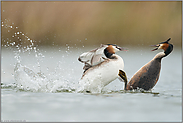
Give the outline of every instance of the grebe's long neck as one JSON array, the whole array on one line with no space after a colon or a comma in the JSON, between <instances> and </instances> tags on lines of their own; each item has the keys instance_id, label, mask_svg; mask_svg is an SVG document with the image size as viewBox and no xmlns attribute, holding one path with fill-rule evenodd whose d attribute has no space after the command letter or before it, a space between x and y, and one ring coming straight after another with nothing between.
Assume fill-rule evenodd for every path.
<instances>
[{"instance_id":1,"label":"grebe's long neck","mask_svg":"<svg viewBox=\"0 0 183 123\"><path fill-rule=\"evenodd\" d=\"M104 49L104 53L106 57L111 59L111 58L114 53L110 53L107 49L108 48Z\"/></svg>"},{"instance_id":2,"label":"grebe's long neck","mask_svg":"<svg viewBox=\"0 0 183 123\"><path fill-rule=\"evenodd\" d=\"M152 59L161 59L167 55L163 52L159 52L161 53L156 54L154 58Z\"/></svg>"},{"instance_id":3,"label":"grebe's long neck","mask_svg":"<svg viewBox=\"0 0 183 123\"><path fill-rule=\"evenodd\" d=\"M171 44L169 44L169 47L163 52L161 52L157 54L156 55L154 58L155 59L163 59L161 58L165 57L171 53L173 49L173 45Z\"/></svg>"},{"instance_id":4,"label":"grebe's long neck","mask_svg":"<svg viewBox=\"0 0 183 123\"><path fill-rule=\"evenodd\" d=\"M112 59L117 59L119 56L114 53L116 52L110 52L106 49L108 48L104 49L104 53L107 58Z\"/></svg>"}]
</instances>

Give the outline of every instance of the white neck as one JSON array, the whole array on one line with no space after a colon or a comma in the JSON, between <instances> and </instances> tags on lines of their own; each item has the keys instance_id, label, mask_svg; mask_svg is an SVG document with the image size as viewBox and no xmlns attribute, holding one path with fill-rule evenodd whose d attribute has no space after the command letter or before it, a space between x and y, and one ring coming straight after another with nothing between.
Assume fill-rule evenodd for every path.
<instances>
[{"instance_id":1,"label":"white neck","mask_svg":"<svg viewBox=\"0 0 183 123\"><path fill-rule=\"evenodd\" d=\"M112 54L111 58L112 57L114 57L118 59L119 57L121 57L116 54Z\"/></svg>"},{"instance_id":2,"label":"white neck","mask_svg":"<svg viewBox=\"0 0 183 123\"><path fill-rule=\"evenodd\" d=\"M164 52L159 52L161 53L156 54L154 58L152 59L162 58L166 55L165 54Z\"/></svg>"}]
</instances>

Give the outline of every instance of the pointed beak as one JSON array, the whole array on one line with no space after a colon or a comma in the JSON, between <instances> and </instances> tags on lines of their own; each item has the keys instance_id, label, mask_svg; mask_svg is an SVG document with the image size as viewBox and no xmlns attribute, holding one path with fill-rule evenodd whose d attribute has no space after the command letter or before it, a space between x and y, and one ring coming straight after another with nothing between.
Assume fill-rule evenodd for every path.
<instances>
[{"instance_id":1,"label":"pointed beak","mask_svg":"<svg viewBox=\"0 0 183 123\"><path fill-rule=\"evenodd\" d=\"M128 49L127 48L119 47L117 48L121 51L128 51Z\"/></svg>"},{"instance_id":2,"label":"pointed beak","mask_svg":"<svg viewBox=\"0 0 183 123\"><path fill-rule=\"evenodd\" d=\"M154 49L150 51L153 51L158 50L160 45L160 44L156 45L150 45L153 47L157 47Z\"/></svg>"}]
</instances>

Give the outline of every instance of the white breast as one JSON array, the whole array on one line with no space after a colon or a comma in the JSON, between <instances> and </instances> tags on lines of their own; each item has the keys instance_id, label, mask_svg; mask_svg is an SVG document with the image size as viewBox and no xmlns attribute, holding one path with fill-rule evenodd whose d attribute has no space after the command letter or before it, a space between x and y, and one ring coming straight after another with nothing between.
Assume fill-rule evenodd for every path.
<instances>
[{"instance_id":1,"label":"white breast","mask_svg":"<svg viewBox=\"0 0 183 123\"><path fill-rule=\"evenodd\" d=\"M100 64L95 66L91 68L87 71L86 72L79 82L79 87L78 91L89 91L93 93L97 93L101 92L102 88L107 85L118 77L119 70L123 70L124 66L124 64L123 59L119 56L115 54L114 55L118 58L116 59L109 59Z\"/></svg>"}]
</instances>

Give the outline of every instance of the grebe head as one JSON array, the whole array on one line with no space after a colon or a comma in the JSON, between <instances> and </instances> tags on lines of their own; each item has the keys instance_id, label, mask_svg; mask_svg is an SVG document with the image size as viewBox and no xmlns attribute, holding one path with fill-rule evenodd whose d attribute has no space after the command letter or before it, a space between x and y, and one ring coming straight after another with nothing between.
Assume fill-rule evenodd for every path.
<instances>
[{"instance_id":1,"label":"grebe head","mask_svg":"<svg viewBox=\"0 0 183 123\"><path fill-rule=\"evenodd\" d=\"M112 55L119 51L127 51L127 50L114 44L107 44L107 46L104 50L104 54L105 54L107 58L111 58Z\"/></svg>"},{"instance_id":2,"label":"grebe head","mask_svg":"<svg viewBox=\"0 0 183 123\"><path fill-rule=\"evenodd\" d=\"M154 51L159 49L163 49L165 54L165 56L164 57L171 53L173 49L173 45L169 43L169 42L171 38L168 39L168 40L160 43L156 45L152 45L155 47L157 47L151 51Z\"/></svg>"}]
</instances>

